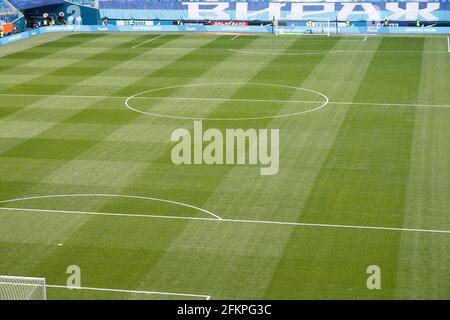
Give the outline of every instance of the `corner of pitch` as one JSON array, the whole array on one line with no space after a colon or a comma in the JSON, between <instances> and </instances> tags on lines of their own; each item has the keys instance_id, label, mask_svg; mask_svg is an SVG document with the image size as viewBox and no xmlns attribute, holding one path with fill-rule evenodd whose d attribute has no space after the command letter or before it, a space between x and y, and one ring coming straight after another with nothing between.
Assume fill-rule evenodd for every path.
<instances>
[{"instance_id":1,"label":"corner of pitch","mask_svg":"<svg viewBox=\"0 0 450 320\"><path fill-rule=\"evenodd\" d=\"M225 129L209 128L203 131L203 125L202 121L194 121L193 126L193 135L189 129L183 128L179 128L173 131L171 135L171 141L177 143L172 147L171 156L172 163L179 165L200 165L204 164L209 165L260 165L260 175L274 175L278 173L279 169L279 129L256 129L252 128L246 129Z\"/></svg>"}]
</instances>

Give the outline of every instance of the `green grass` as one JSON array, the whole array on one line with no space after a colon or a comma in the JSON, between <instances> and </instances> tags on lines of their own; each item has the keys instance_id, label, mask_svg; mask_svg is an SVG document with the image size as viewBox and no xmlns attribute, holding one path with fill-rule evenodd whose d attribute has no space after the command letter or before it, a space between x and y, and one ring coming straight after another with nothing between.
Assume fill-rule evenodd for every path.
<instances>
[{"instance_id":1,"label":"green grass","mask_svg":"<svg viewBox=\"0 0 450 320\"><path fill-rule=\"evenodd\" d=\"M44 36L0 48L0 201L28 197L80 194L97 196L37 198L15 202L0 202L0 275L45 277L49 285L66 285L66 267L77 264L81 269L81 286L88 287L194 294L225 299L450 299L450 233L323 227L315 224L328 224L409 229L450 230L450 58L445 37L371 37L365 41L356 37L261 36L193 35L169 34L132 49L136 45L159 36L155 34L75 34ZM171 161L171 132L178 128L193 129L193 120L182 118L204 118L203 128L271 128L280 130L280 171L274 176L259 176L259 165L174 165ZM48 299L198 299L203 297L48 288ZM367 290L367 266L378 265L381 269L382 290ZM294 89L298 87L310 89L329 97L330 104L314 112L279 118L271 118L318 108L325 98L313 92ZM240 220L310 223L314 226L249 223ZM129 101L140 113L125 108L126 97L145 92ZM213 217L200 209L237 221L213 221ZM105 195L128 195L142 198L119 198ZM151 116L146 113L175 117ZM91 215L85 212L110 214Z\"/></svg>"}]
</instances>

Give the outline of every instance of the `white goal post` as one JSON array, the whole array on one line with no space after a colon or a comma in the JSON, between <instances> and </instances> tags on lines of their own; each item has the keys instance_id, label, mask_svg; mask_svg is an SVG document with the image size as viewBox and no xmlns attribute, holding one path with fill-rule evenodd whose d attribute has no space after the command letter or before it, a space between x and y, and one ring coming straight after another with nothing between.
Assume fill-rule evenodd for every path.
<instances>
[{"instance_id":1,"label":"white goal post","mask_svg":"<svg viewBox=\"0 0 450 320\"><path fill-rule=\"evenodd\" d=\"M277 30L277 34L287 34L285 35L294 34L301 34L308 35L306 34L319 35L325 35L329 36L334 33L336 33L336 22L329 19L312 18L308 20L294 21L288 21L285 23L280 22L280 26Z\"/></svg>"},{"instance_id":2,"label":"white goal post","mask_svg":"<svg viewBox=\"0 0 450 320\"><path fill-rule=\"evenodd\" d=\"M46 300L46 287L45 278L22 277L14 276L0 276L0 300Z\"/></svg>"}]
</instances>

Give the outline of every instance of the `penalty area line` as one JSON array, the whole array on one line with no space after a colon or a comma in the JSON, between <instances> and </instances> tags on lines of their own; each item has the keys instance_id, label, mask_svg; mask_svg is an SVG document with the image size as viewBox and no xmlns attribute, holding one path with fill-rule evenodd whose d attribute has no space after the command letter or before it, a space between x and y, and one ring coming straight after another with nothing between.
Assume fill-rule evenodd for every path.
<instances>
[{"instance_id":1,"label":"penalty area line","mask_svg":"<svg viewBox=\"0 0 450 320\"><path fill-rule=\"evenodd\" d=\"M207 295L194 294L188 293L176 293L170 292L148 291L135 290L119 289L104 288L84 287L69 287L61 285L45 285L49 288L68 289L75 290L98 291L110 292L123 293L137 294L156 295L176 296L187 297L191 297L202 298L206 300L210 300L211 296Z\"/></svg>"},{"instance_id":2,"label":"penalty area line","mask_svg":"<svg viewBox=\"0 0 450 320\"><path fill-rule=\"evenodd\" d=\"M116 213L98 212L78 211L58 210L26 208L14 208L0 207L0 211L40 212L45 213L81 214L84 215L110 216L125 217L138 217L142 218L165 219L190 220L223 222L236 223L261 224L266 225L280 225L298 227L336 228L349 229L357 229L374 230L389 231L410 232L444 234L450 234L450 230L425 229L415 228L400 228L394 227L372 226L337 224L313 223L297 222L279 221L257 220L235 219L230 219L224 218L220 219L197 217L175 216L166 216L154 215L136 214Z\"/></svg>"}]
</instances>

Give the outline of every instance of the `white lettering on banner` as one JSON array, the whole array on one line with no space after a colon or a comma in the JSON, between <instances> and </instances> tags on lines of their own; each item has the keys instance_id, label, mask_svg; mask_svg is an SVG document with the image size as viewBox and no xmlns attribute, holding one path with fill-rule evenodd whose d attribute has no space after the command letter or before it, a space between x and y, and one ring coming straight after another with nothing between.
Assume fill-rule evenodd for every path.
<instances>
[{"instance_id":1,"label":"white lettering on banner","mask_svg":"<svg viewBox=\"0 0 450 320\"><path fill-rule=\"evenodd\" d=\"M281 8L286 6L286 3L269 3L268 7L261 10L248 12L248 2L236 2L236 20L252 20L262 19L269 20L273 18L280 19L281 17Z\"/></svg>"},{"instance_id":2,"label":"white lettering on banner","mask_svg":"<svg viewBox=\"0 0 450 320\"><path fill-rule=\"evenodd\" d=\"M270 2L268 8L259 11L255 11L248 14L249 19L250 18L254 18L261 14L263 14L266 12L268 13L267 18L267 19L271 19L274 17L277 19L281 19L281 8L287 5L285 4L287 3L274 3ZM264 19L264 15L263 17L259 17Z\"/></svg>"},{"instance_id":3,"label":"white lettering on banner","mask_svg":"<svg viewBox=\"0 0 450 320\"><path fill-rule=\"evenodd\" d=\"M441 3L422 3L423 8L419 8L419 2L409 2L405 3L389 2L383 4L385 9L381 9L373 3L339 2L293 2L289 4L286 2L269 2L259 10L249 10L249 2L235 2L232 9L229 2L182 2L182 6L187 6L187 11L188 19L245 20L270 20L274 17L278 19L296 20L327 16L334 19L337 15L338 20L345 20L350 19L354 16L367 16L367 20L371 20L380 21L386 18L390 20L415 20L419 19L427 21L436 21L440 18L432 13L441 8ZM288 9L282 11L282 8ZM340 10L336 9L341 6ZM314 10L316 6L318 10Z\"/></svg>"},{"instance_id":4,"label":"white lettering on banner","mask_svg":"<svg viewBox=\"0 0 450 320\"><path fill-rule=\"evenodd\" d=\"M386 3L386 10L395 12L387 18L391 20L396 20L404 17L405 20L417 20L422 19L428 21L432 21L439 20L439 18L431 13L437 10L441 7L439 3L426 3L426 8L419 9L419 3L406 3L405 9L399 7L399 3Z\"/></svg>"},{"instance_id":5,"label":"white lettering on banner","mask_svg":"<svg viewBox=\"0 0 450 320\"><path fill-rule=\"evenodd\" d=\"M182 5L187 5L188 13L188 19L203 19L208 18L222 20L230 20L230 16L224 11L229 7L229 3L223 2L214 3L202 2L182 2ZM211 7L207 9L205 8L200 8L200 6L204 6Z\"/></svg>"},{"instance_id":6,"label":"white lettering on banner","mask_svg":"<svg viewBox=\"0 0 450 320\"><path fill-rule=\"evenodd\" d=\"M333 3L292 3L291 6L291 11L289 15L287 15L287 19L294 20L300 19L304 19L315 15L319 15L327 13L331 13L335 11L335 4ZM312 7L318 7L318 10L314 10L314 11L309 10L305 12L304 9L305 6Z\"/></svg>"},{"instance_id":7,"label":"white lettering on banner","mask_svg":"<svg viewBox=\"0 0 450 320\"><path fill-rule=\"evenodd\" d=\"M370 20L381 20L380 14L379 13L375 7L370 3L340 3L343 5L342 9L338 12L337 19L340 20L345 20L349 19L352 15L367 15L369 21ZM357 11L356 12L355 7L359 6L363 8L363 11Z\"/></svg>"},{"instance_id":8,"label":"white lettering on banner","mask_svg":"<svg viewBox=\"0 0 450 320\"><path fill-rule=\"evenodd\" d=\"M247 20L248 14L248 3L246 2L236 2L236 20Z\"/></svg>"}]
</instances>

